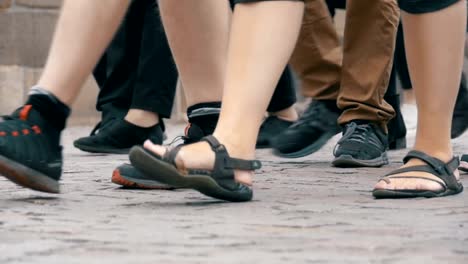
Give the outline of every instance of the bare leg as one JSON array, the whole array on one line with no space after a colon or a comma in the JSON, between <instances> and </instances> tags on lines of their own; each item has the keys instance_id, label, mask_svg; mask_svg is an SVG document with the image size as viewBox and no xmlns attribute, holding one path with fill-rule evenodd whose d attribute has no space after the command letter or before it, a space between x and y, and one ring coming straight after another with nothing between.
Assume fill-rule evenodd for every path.
<instances>
[{"instance_id":1,"label":"bare leg","mask_svg":"<svg viewBox=\"0 0 468 264\"><path fill-rule=\"evenodd\" d=\"M138 109L130 109L125 117L125 120L131 123L140 127L151 127L159 123L159 117L158 113L156 113L144 110Z\"/></svg>"},{"instance_id":2,"label":"bare leg","mask_svg":"<svg viewBox=\"0 0 468 264\"><path fill-rule=\"evenodd\" d=\"M98 1L86 0L79 1L73 0L65 0L63 5L45 68L37 85L48 90L66 104L71 105L76 98L78 93L86 78L91 72L105 48L109 43L121 20L129 4L129 0L102 0Z\"/></svg>"},{"instance_id":3,"label":"bare leg","mask_svg":"<svg viewBox=\"0 0 468 264\"><path fill-rule=\"evenodd\" d=\"M301 24L304 4L300 2L282 1L273 1L248 4L241 4L237 6L233 17L233 24L231 30L222 108L219 122L214 135L222 143L226 146L231 156L244 159L252 159L255 154L255 145L258 132L264 114L277 82L293 50ZM206 143L198 143L182 148L176 160L179 167L188 168L212 169L214 160L214 154ZM171 4L172 0L166 0L160 2L163 18L177 17L173 14L187 7L179 1L175 4ZM182 29L184 25L179 16L171 25L166 24L166 29L170 37L171 32L183 35ZM253 173L245 171L236 171L236 180L246 184L251 184ZM200 14L189 10L184 18L185 22L205 19ZM146 142L145 147L161 155L165 152L165 148ZM208 6L220 0L213 0L209 1L197 1L198 5L204 4ZM218 10L210 9L209 15L217 14ZM195 46L189 47L184 49L197 50ZM174 38L168 37L171 44ZM174 54L177 60L178 55ZM184 75L183 70L180 75ZM192 87L188 89L196 89Z\"/></svg>"},{"instance_id":4,"label":"bare leg","mask_svg":"<svg viewBox=\"0 0 468 264\"><path fill-rule=\"evenodd\" d=\"M276 112L269 112L270 117L271 116L275 116L283 120L285 120L293 122L297 121L298 118L298 114L294 106L291 106L287 108Z\"/></svg>"},{"instance_id":5,"label":"bare leg","mask_svg":"<svg viewBox=\"0 0 468 264\"><path fill-rule=\"evenodd\" d=\"M225 66L229 37L231 11L227 1L201 0L179 0L175 1L165 0L160 2L161 14L173 55L177 65L186 97L187 104L190 106L199 103L221 101L225 74ZM198 19L191 19L194 17Z\"/></svg>"},{"instance_id":6,"label":"bare leg","mask_svg":"<svg viewBox=\"0 0 468 264\"><path fill-rule=\"evenodd\" d=\"M460 1L459 3L437 12L419 15L414 15L403 13L404 30L411 78L415 92L418 110L418 122L415 149L426 153L447 163L453 156L450 138L451 123L454 106L459 86L463 62L463 50L466 27L466 5L464 1ZM409 179L393 179L388 183L381 181L376 185L376 189L411 189L438 190L442 188L438 183L422 179L407 178ZM404 167L425 164L419 160L410 160ZM428 173L417 172L424 177L438 178ZM414 176L414 172L401 174L403 176Z\"/></svg>"},{"instance_id":7,"label":"bare leg","mask_svg":"<svg viewBox=\"0 0 468 264\"><path fill-rule=\"evenodd\" d=\"M0 148L0 156L9 158L0 167L0 173L12 181L22 186L40 191L55 193L59 193L59 182L62 172L62 156L60 144L60 135L65 125L70 110L63 103L70 105L74 100L86 78L91 72L94 66L116 30L129 2L128 0L104 0L100 1L86 0L65 0L62 9L45 69L38 83L40 87L55 95L61 102L37 89L28 99L27 104L9 118L0 122L0 130L5 131L14 130L14 134L9 140L3 140L2 145L9 144ZM33 133L42 135L33 137L27 136ZM28 144L28 149L16 147ZM31 151L36 154L31 156Z\"/></svg>"}]
</instances>

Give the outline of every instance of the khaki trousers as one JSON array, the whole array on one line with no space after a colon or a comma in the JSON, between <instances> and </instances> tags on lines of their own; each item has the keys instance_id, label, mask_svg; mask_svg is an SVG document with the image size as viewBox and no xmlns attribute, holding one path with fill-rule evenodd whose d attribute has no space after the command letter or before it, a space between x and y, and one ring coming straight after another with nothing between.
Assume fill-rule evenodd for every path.
<instances>
[{"instance_id":1,"label":"khaki trousers","mask_svg":"<svg viewBox=\"0 0 468 264\"><path fill-rule=\"evenodd\" d=\"M394 110L383 98L388 86L392 65L396 33L399 21L399 10L396 0L347 0L346 22L343 47L341 47L333 22L324 0L305 0L306 8L302 27L298 42L290 62L301 80L303 96L319 100L336 100L338 107L344 111L338 121L340 125L353 120L367 120L379 125L386 130L386 124L394 115Z\"/></svg>"}]
</instances>

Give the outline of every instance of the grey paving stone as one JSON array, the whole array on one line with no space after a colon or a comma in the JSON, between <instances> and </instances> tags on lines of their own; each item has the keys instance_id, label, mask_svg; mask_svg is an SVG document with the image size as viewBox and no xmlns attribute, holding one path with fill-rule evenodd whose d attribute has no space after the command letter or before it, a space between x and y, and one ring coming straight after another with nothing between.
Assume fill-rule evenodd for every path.
<instances>
[{"instance_id":1,"label":"grey paving stone","mask_svg":"<svg viewBox=\"0 0 468 264\"><path fill-rule=\"evenodd\" d=\"M330 167L331 152L337 137L319 152L303 159L289 160L276 158L267 150L258 151L258 156L264 163L264 167L255 177L255 198L253 202L240 204L225 203L208 198L196 192L187 190L171 191L154 191L122 190L110 182L112 169L128 159L125 155L90 155L72 148L72 140L89 132L90 128L76 127L66 131L64 138L66 164L61 195L48 195L19 188L0 177L0 263L200 263L390 263L468 263L468 196L466 192L460 195L437 199L397 200L373 200L370 191L377 179L387 171L398 166L405 151L390 152L391 164L385 168L373 169L339 169ZM414 109L406 108L410 141L414 141L415 116ZM454 141L456 153L468 152L468 133ZM181 125L170 126L169 139L184 131ZM463 184L468 187L468 175L463 175Z\"/></svg>"}]
</instances>

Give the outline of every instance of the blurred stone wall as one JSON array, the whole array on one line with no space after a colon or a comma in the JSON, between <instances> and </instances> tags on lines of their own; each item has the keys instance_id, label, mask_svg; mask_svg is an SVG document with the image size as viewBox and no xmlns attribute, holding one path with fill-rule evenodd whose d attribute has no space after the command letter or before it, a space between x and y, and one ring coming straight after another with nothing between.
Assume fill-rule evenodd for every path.
<instances>
[{"instance_id":1,"label":"blurred stone wall","mask_svg":"<svg viewBox=\"0 0 468 264\"><path fill-rule=\"evenodd\" d=\"M50 43L62 0L0 0L0 115L9 113L21 104L26 98L29 88L36 83L46 59ZM71 123L78 124L90 124L96 122L99 116L95 109L95 104L97 93L97 87L93 79L89 78L84 89L74 106Z\"/></svg>"}]
</instances>

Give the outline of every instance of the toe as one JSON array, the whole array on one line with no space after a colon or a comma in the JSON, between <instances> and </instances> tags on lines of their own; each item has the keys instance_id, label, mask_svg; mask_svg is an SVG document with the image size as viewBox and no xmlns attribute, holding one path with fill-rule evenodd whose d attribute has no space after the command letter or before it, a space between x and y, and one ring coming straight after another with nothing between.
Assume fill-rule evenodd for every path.
<instances>
[{"instance_id":1,"label":"toe","mask_svg":"<svg viewBox=\"0 0 468 264\"><path fill-rule=\"evenodd\" d=\"M144 148L160 156L162 156L164 155L166 151L166 147L159 145L153 144L150 140L146 140L144 144Z\"/></svg>"},{"instance_id":2,"label":"toe","mask_svg":"<svg viewBox=\"0 0 468 264\"><path fill-rule=\"evenodd\" d=\"M382 180L380 180L374 187L374 189L378 190L389 189L390 183L386 181Z\"/></svg>"},{"instance_id":3,"label":"toe","mask_svg":"<svg viewBox=\"0 0 468 264\"><path fill-rule=\"evenodd\" d=\"M438 191L444 188L438 183L424 178L418 179L409 177L404 179L404 175L399 175L403 178L397 178L389 179L389 178L380 181L375 185L374 189L379 190L419 190Z\"/></svg>"}]
</instances>

